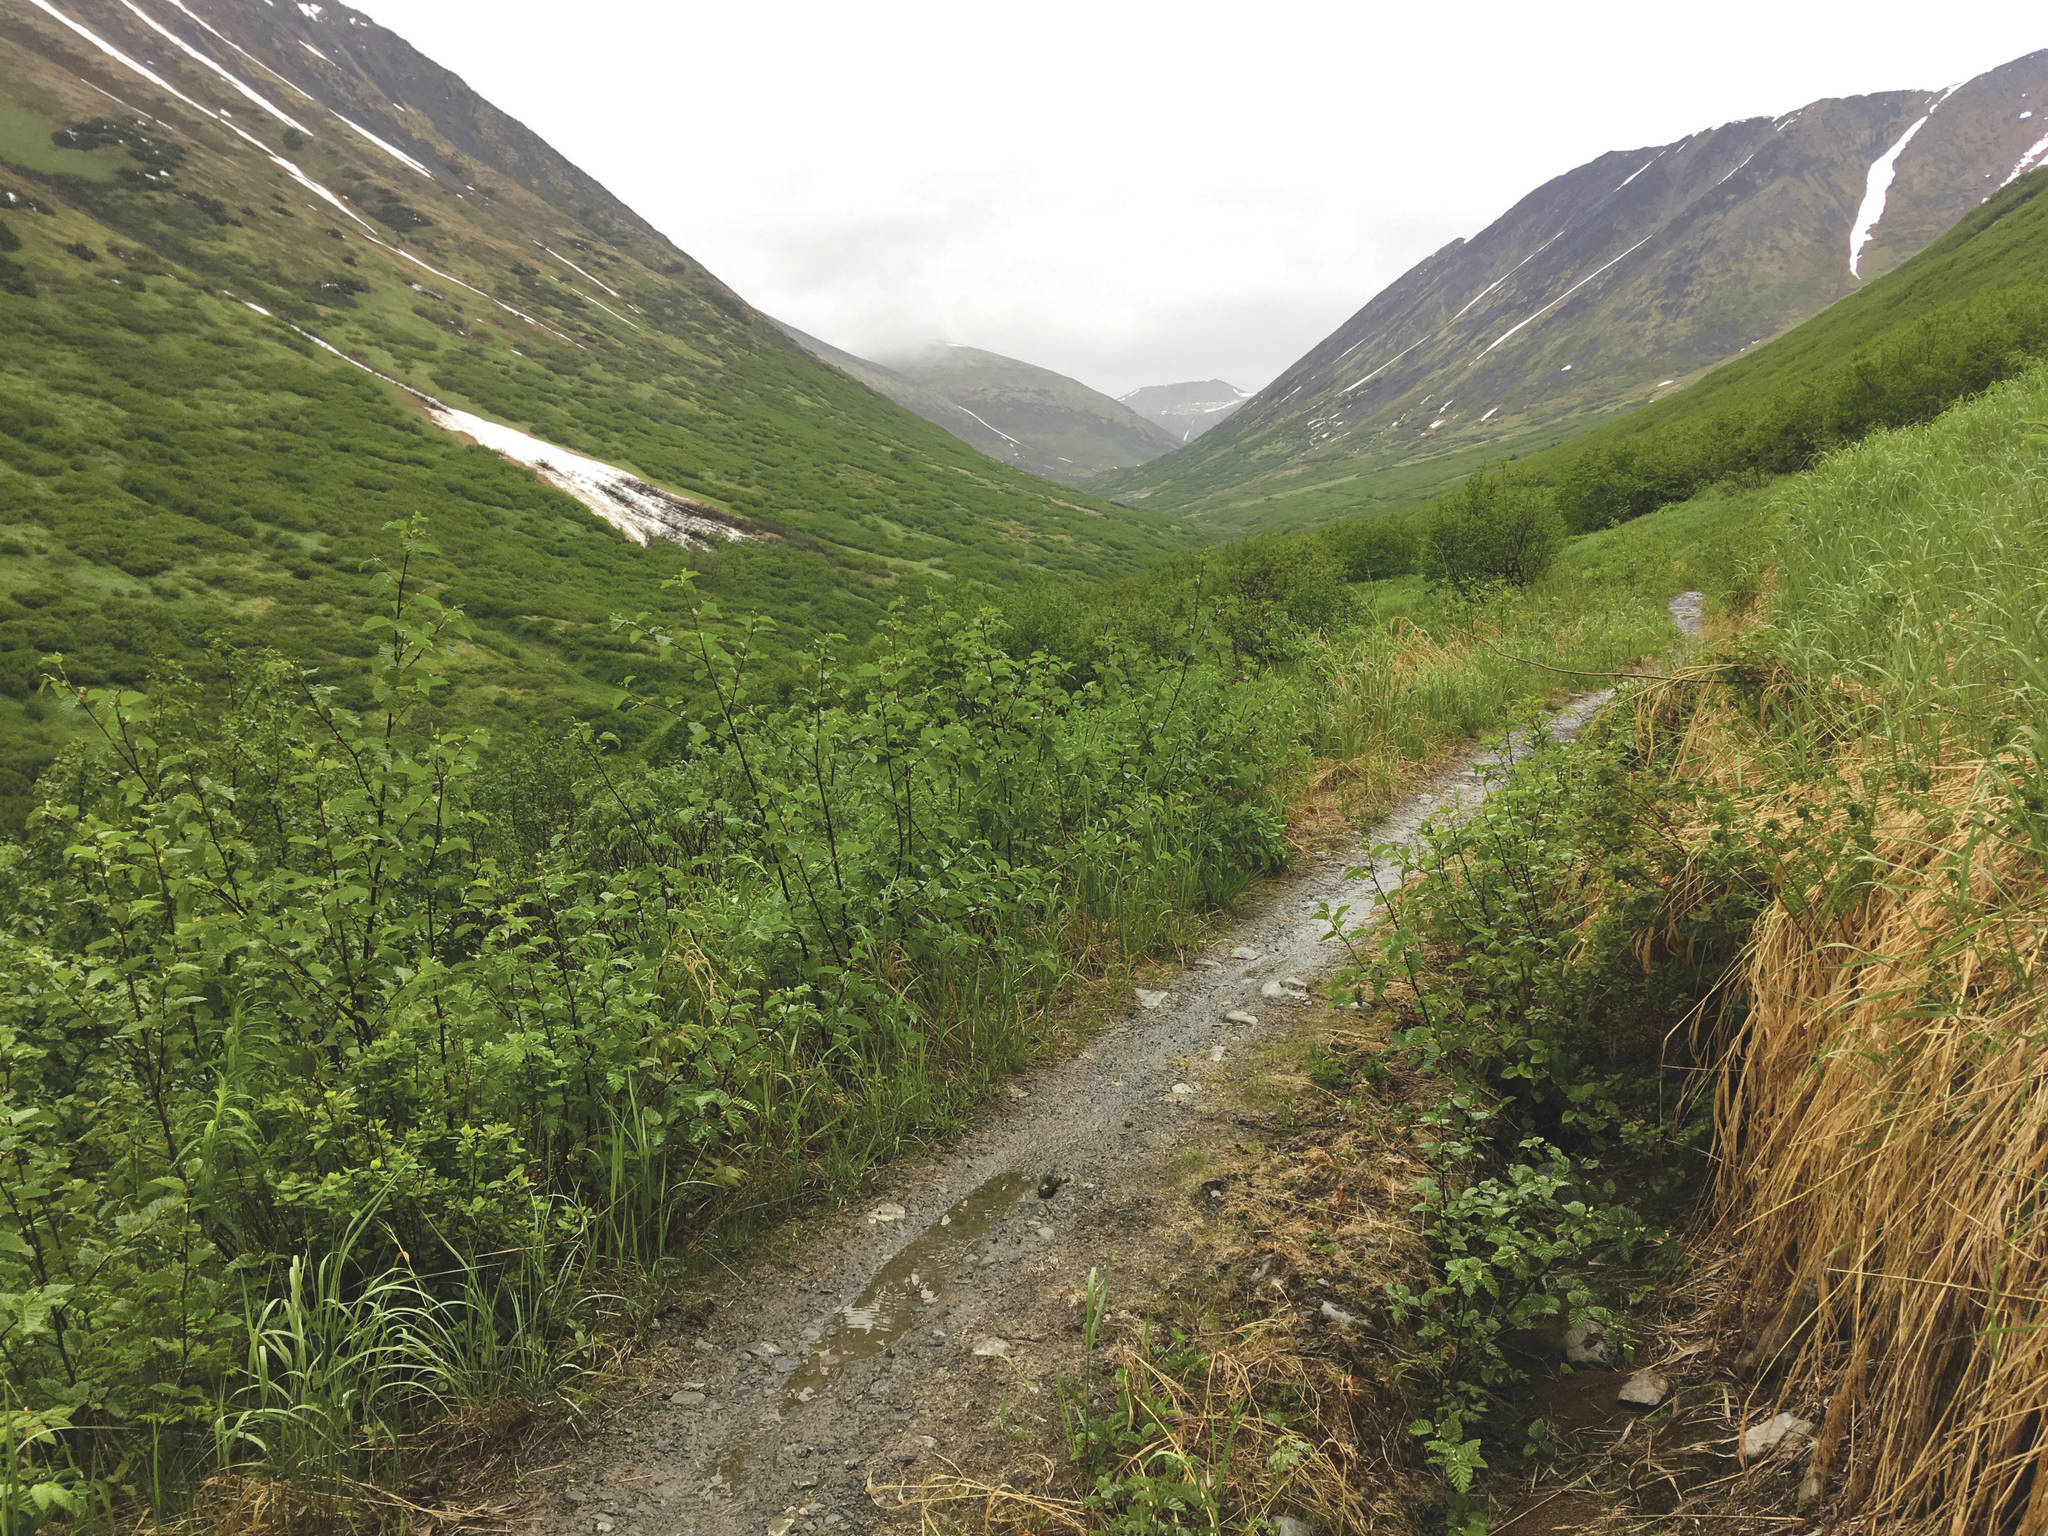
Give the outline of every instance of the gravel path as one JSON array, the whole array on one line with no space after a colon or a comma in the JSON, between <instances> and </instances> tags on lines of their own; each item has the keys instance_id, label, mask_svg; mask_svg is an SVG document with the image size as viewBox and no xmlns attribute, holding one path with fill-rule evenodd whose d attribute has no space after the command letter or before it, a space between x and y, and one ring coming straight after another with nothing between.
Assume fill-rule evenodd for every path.
<instances>
[{"instance_id":1,"label":"gravel path","mask_svg":"<svg viewBox=\"0 0 2048 1536\"><path fill-rule=\"evenodd\" d=\"M1389 863L1349 880L1377 844L1413 844L1429 817L1470 811L1522 746L1511 739L1505 748L1476 754L1403 802L1345 854L1305 862L1273 884L1211 948L1071 1058L1014 1081L974 1128L943 1153L894 1165L871 1205L817 1223L793 1258L761 1261L729 1283L702 1324L670 1327L655 1354L654 1390L597 1428L579 1464L543 1478L526 1505L524 1528L537 1536L767 1536L869 1530L883 1518L867 1488L972 1433L957 1386L968 1377L980 1383L1031 1346L1026 1328L1050 1283L1106 1261L1142 1214L1127 1195L1168 1167L1206 1102L1206 1082L1234 1052L1284 1032L1301 990L1338 961L1312 916L1321 904L1350 904L1354 923L1368 917L1396 876ZM1572 738L1611 695L1605 691L1577 698L1550 718L1551 735ZM1699 630L1697 593L1672 600L1673 621L1688 635Z\"/></svg>"}]
</instances>

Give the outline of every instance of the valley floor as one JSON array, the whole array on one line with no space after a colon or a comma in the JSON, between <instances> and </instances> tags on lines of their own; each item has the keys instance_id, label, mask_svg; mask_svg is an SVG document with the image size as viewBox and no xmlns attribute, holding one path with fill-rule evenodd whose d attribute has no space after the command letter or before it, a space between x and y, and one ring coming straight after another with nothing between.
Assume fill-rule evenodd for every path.
<instances>
[{"instance_id":1,"label":"valley floor","mask_svg":"<svg viewBox=\"0 0 2048 1536\"><path fill-rule=\"evenodd\" d=\"M1081 1301L1093 1270L1118 1302L1183 1291L1203 1259L1199 1233L1226 1209L1207 1176L1243 1134L1243 1105L1298 1058L1329 1015L1296 993L1339 959L1316 910L1349 902L1355 922L1399 876L1372 849L1413 844L1428 819L1482 801L1502 753L1471 753L1412 795L1352 846L1308 856L1246 900L1242 916L1180 972L1154 977L1154 1007L1135 1006L1073 1057L1017 1080L977 1127L944 1153L891 1166L865 1204L763 1245L777 1252L665 1315L625 1372L626 1383L565 1463L531 1476L518 1519L531 1536L674 1536L679 1533L858 1531L917 1516L912 1494L936 1480L1036 1463L1057 1441L1056 1381L1070 1378L1079 1353ZM1551 718L1552 735L1573 736L1608 695L1580 696ZM1698 629L1697 593L1673 600L1673 618L1690 634Z\"/></svg>"}]
</instances>

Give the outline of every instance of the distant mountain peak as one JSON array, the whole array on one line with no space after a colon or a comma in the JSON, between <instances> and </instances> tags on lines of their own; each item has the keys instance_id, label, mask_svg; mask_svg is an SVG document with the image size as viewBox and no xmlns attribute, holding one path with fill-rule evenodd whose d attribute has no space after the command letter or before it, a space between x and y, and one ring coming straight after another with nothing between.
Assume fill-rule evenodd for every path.
<instances>
[{"instance_id":1,"label":"distant mountain peak","mask_svg":"<svg viewBox=\"0 0 2048 1536\"><path fill-rule=\"evenodd\" d=\"M1051 370L965 344L934 341L877 361L861 358L785 325L790 335L809 351L990 456L1051 479L1074 484L1103 473L1139 465L1177 447L1181 440L1122 403Z\"/></svg>"},{"instance_id":2,"label":"distant mountain peak","mask_svg":"<svg viewBox=\"0 0 2048 1536\"><path fill-rule=\"evenodd\" d=\"M1220 378L1171 384L1144 386L1119 398L1122 402L1185 444L1221 423L1253 396Z\"/></svg>"}]
</instances>

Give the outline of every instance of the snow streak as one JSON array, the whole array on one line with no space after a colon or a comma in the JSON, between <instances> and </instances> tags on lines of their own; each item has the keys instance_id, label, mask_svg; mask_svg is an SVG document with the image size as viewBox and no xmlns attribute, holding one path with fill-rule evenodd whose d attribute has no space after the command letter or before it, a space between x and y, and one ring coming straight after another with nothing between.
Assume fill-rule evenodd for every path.
<instances>
[{"instance_id":1,"label":"snow streak","mask_svg":"<svg viewBox=\"0 0 2048 1536\"><path fill-rule=\"evenodd\" d=\"M334 116L370 143L407 166L419 175L432 179L432 172L421 162L392 145L362 126L336 112Z\"/></svg>"},{"instance_id":2,"label":"snow streak","mask_svg":"<svg viewBox=\"0 0 2048 1536\"><path fill-rule=\"evenodd\" d=\"M2029 148L2002 183L2001 187L2008 185L2023 174L2039 165L2048 154L2048 136L2045 136Z\"/></svg>"},{"instance_id":3,"label":"snow streak","mask_svg":"<svg viewBox=\"0 0 2048 1536\"><path fill-rule=\"evenodd\" d=\"M1860 261L1864 249L1872 238L1883 215L1899 157L1931 116L1931 112L1917 119L1905 132L1869 169L1865 194L1850 236L1849 269L1852 276L1860 279Z\"/></svg>"},{"instance_id":4,"label":"snow streak","mask_svg":"<svg viewBox=\"0 0 2048 1536\"><path fill-rule=\"evenodd\" d=\"M974 412L956 402L950 402L958 409L1015 447L1023 446L1018 440L994 426Z\"/></svg>"},{"instance_id":5,"label":"snow streak","mask_svg":"<svg viewBox=\"0 0 2048 1536\"><path fill-rule=\"evenodd\" d=\"M1562 304L1581 288L1630 255L1653 238L1654 234L1644 238L1571 286L1563 294L1498 337L1483 350L1481 356L1488 354L1519 331Z\"/></svg>"},{"instance_id":6,"label":"snow streak","mask_svg":"<svg viewBox=\"0 0 2048 1536\"><path fill-rule=\"evenodd\" d=\"M218 75L240 94L286 125L310 136L311 131L274 105L217 62L191 45L143 11L130 0L122 0L123 5L149 28L162 36L191 58Z\"/></svg>"},{"instance_id":7,"label":"snow streak","mask_svg":"<svg viewBox=\"0 0 2048 1536\"><path fill-rule=\"evenodd\" d=\"M618 292L600 279L540 242L535 240L536 246L555 259L584 277L616 298L623 298Z\"/></svg>"}]
</instances>

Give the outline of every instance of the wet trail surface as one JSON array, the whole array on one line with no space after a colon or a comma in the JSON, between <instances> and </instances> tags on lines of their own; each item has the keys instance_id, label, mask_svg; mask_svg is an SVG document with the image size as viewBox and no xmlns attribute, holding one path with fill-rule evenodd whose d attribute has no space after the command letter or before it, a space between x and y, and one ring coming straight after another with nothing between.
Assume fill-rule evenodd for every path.
<instances>
[{"instance_id":1,"label":"wet trail surface","mask_svg":"<svg viewBox=\"0 0 2048 1536\"><path fill-rule=\"evenodd\" d=\"M1352 923L1366 921L1399 878L1393 862L1369 862L1375 845L1413 845L1430 817L1471 810L1522 748L1513 738L1503 747L1473 754L1403 801L1345 853L1303 860L1247 902L1242 916L1158 993L1102 1029L1079 1054L1014 1080L965 1135L944 1151L892 1164L869 1203L812 1225L792 1255L733 1274L704 1318L657 1329L646 1392L592 1426L572 1464L536 1478L519 1525L529 1536L782 1536L872 1529L887 1518L874 1487L908 1479L986 1429L967 1422L994 1374L1014 1373L1017 1395L1038 1392L1018 1361L1030 1353L1048 1294L1118 1255L1154 1208L1132 1192L1160 1185L1209 1105L1209 1086L1237 1052L1286 1033L1306 1005L1303 988L1342 959L1314 912L1349 903ZM1572 738L1612 695L1605 690L1577 698L1549 717L1553 737ZM1672 599L1673 621L1688 635L1699 630L1697 593Z\"/></svg>"}]
</instances>

